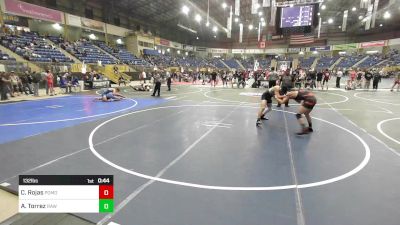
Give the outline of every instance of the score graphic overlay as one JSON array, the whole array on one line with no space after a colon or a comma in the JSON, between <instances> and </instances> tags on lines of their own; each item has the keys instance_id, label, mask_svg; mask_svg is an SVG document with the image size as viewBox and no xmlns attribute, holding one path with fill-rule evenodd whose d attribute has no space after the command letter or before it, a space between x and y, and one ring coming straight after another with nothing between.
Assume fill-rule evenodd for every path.
<instances>
[{"instance_id":1,"label":"score graphic overlay","mask_svg":"<svg viewBox=\"0 0 400 225\"><path fill-rule=\"evenodd\" d=\"M19 212L22 213L111 213L114 209L114 198L113 175L19 175Z\"/></svg>"},{"instance_id":2,"label":"score graphic overlay","mask_svg":"<svg viewBox=\"0 0 400 225\"><path fill-rule=\"evenodd\" d=\"M304 26L310 26L312 25L313 17L313 6L309 5L304 5L306 6L297 6L282 8L281 19L281 28L286 28Z\"/></svg>"}]
</instances>

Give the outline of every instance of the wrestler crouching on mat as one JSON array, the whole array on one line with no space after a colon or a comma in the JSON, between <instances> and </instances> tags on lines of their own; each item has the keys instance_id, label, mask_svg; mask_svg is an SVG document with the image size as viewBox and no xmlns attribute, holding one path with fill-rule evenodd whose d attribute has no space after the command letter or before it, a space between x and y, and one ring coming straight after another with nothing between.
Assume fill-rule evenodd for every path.
<instances>
[{"instance_id":1,"label":"wrestler crouching on mat","mask_svg":"<svg viewBox=\"0 0 400 225\"><path fill-rule=\"evenodd\" d=\"M307 90L291 90L282 98L277 98L277 101L281 104L283 104L290 100L288 99L293 99L299 103L301 103L301 104L296 115L296 117L301 127L301 131L295 134L300 135L304 135L313 132L312 125L312 121L310 115L310 113L313 109L317 102L315 95L311 91ZM302 117L303 113L304 114L306 118L308 123L308 127L306 127L304 119Z\"/></svg>"}]
</instances>

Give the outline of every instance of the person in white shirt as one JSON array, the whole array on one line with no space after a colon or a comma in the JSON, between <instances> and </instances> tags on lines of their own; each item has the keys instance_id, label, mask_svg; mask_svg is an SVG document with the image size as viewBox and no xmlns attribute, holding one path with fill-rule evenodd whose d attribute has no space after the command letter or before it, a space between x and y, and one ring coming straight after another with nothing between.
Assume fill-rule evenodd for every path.
<instances>
[{"instance_id":1,"label":"person in white shirt","mask_svg":"<svg viewBox=\"0 0 400 225\"><path fill-rule=\"evenodd\" d=\"M141 78L142 77L144 83L146 83L146 73L143 69L141 76L142 74Z\"/></svg>"},{"instance_id":2,"label":"person in white shirt","mask_svg":"<svg viewBox=\"0 0 400 225\"><path fill-rule=\"evenodd\" d=\"M341 69L339 68L336 74L336 88L340 88L340 82L341 78L343 75L343 73Z\"/></svg>"}]
</instances>

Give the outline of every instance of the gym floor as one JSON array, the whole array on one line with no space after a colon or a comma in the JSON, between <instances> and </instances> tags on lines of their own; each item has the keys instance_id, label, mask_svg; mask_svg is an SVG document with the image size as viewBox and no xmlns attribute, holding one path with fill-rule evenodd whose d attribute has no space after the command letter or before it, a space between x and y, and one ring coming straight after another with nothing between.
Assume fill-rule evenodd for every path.
<instances>
[{"instance_id":1,"label":"gym floor","mask_svg":"<svg viewBox=\"0 0 400 225\"><path fill-rule=\"evenodd\" d=\"M114 214L76 214L81 218L97 224L186 225L201 225L205 224L222 225L266 224L277 225L398 225L400 220L400 178L400 93L381 90L376 92L333 90L316 92L318 103L312 113L315 133L300 137L294 135L299 129L294 113L298 107L293 101L289 107L277 108L275 102L273 109L261 128L256 128L255 124L259 101L263 89L250 89L212 88L208 86L175 85L170 93L162 86L161 98L150 97L148 92L144 93L135 92L129 87L123 89L124 94L130 98L123 101L106 103L93 101L94 95L79 95L0 105L0 184L11 191L17 191L18 174L114 174L115 206Z\"/></svg>"}]
</instances>

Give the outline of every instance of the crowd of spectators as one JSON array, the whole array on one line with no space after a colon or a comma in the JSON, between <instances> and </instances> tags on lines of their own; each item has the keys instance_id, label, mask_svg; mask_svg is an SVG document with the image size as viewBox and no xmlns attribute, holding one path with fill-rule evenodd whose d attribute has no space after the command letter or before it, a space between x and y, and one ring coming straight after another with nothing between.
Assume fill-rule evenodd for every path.
<instances>
[{"instance_id":1,"label":"crowd of spectators","mask_svg":"<svg viewBox=\"0 0 400 225\"><path fill-rule=\"evenodd\" d=\"M43 72L30 72L26 71L23 73L18 73L13 71L9 72L0 72L0 86L1 100L8 100L11 98L17 97L22 95L40 97L39 87L45 89L47 95L51 96L56 95L55 86L59 87L61 91L60 93L71 93L73 89L75 92L80 90L79 78L68 73L59 73L54 76L51 70L48 70Z\"/></svg>"}]
</instances>

